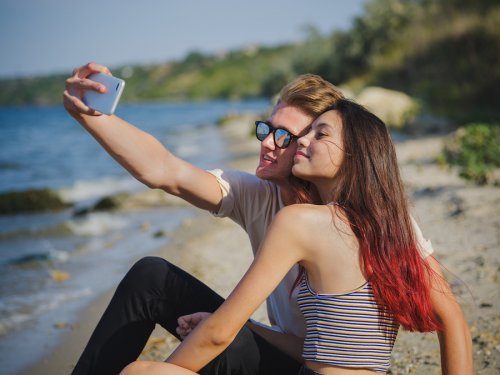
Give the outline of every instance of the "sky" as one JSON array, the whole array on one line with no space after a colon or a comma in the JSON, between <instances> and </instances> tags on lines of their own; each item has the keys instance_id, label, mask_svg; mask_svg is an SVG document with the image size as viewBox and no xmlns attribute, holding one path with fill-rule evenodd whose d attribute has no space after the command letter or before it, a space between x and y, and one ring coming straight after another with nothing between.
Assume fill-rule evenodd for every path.
<instances>
[{"instance_id":1,"label":"sky","mask_svg":"<svg viewBox=\"0 0 500 375\"><path fill-rule=\"evenodd\" d=\"M7 78L70 72L76 67L92 61L112 67L130 64L151 64L180 59L190 52L216 53L255 44L270 46L301 40L306 36L304 27L311 24L324 34L349 28L354 17L362 14L366 0L255 0L250 1L222 0L91 0L84 1L63 0L0 0L0 78Z\"/></svg>"}]
</instances>

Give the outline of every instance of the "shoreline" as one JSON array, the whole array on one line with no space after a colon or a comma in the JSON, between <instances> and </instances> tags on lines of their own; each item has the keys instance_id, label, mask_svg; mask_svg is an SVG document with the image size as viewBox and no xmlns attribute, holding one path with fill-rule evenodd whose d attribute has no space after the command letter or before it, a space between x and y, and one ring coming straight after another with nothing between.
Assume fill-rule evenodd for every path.
<instances>
[{"instance_id":1,"label":"shoreline","mask_svg":"<svg viewBox=\"0 0 500 375\"><path fill-rule=\"evenodd\" d=\"M194 208L192 217L182 222L179 227L172 231L173 235L168 235L170 243L147 255L163 257L199 278L223 296L226 297L243 275L252 259L252 251L246 234L239 226L228 219L215 218L211 214ZM60 338L55 346L47 350L47 354L21 371L23 375L67 374L71 372L92 333L113 295L117 285L111 289L95 297L78 314L77 323L64 328ZM253 115L249 114L237 120L237 124L228 124L220 127L227 144L231 160L228 167L252 172L255 166L259 145L248 136L248 130L244 126ZM158 325L153 332L140 357L141 359L164 360L179 342ZM134 195L124 204L123 209L129 211L138 207L153 207L159 205L192 207L183 201L158 190L149 190ZM225 246L214 247L207 251L202 250L205 242L217 242L216 237L221 242L234 238ZM264 305L253 315L256 320L267 322L267 314ZM237 243L242 251L234 252L233 243ZM214 277L222 271L225 276L223 280ZM230 259L234 256L232 261L221 263L221 259ZM214 274L206 271L220 269ZM131 261L128 268L135 263Z\"/></svg>"},{"instance_id":2,"label":"shoreline","mask_svg":"<svg viewBox=\"0 0 500 375\"><path fill-rule=\"evenodd\" d=\"M420 138L412 138L396 143L401 172L411 203L412 211L425 236L432 241L436 257L446 269L445 273L469 323L473 340L474 368L477 375L497 374L500 369L500 278L497 273L500 268L500 237L498 233L500 226L500 188L492 186L480 187L471 185L459 178L456 172L444 170L433 162L435 154L440 151L444 136L432 136ZM171 242L153 254L165 258L193 274L224 296L230 292L250 263L252 258L249 241L244 231L228 219L218 219L203 211L196 211L192 219L186 220L170 238ZM110 291L94 300L80 315L80 323L64 334L60 344L46 357L23 374L67 374L78 358L113 293ZM400 330L393 353L391 374L439 374L439 346L435 334L408 333ZM259 145L248 137L248 129L241 125L231 124L223 128L229 149L234 156L230 168L252 171L257 161ZM176 345L176 340L170 339L163 329L156 328L139 359L163 360ZM261 307L254 318L265 322L265 308ZM235 252L235 247L242 251Z\"/></svg>"},{"instance_id":3,"label":"shoreline","mask_svg":"<svg viewBox=\"0 0 500 375\"><path fill-rule=\"evenodd\" d=\"M188 272L199 278L222 295L226 297L237 283L252 260L252 253L244 231L228 219L219 219L201 211L191 219L185 220L175 231L175 235L168 245L148 255L162 257L179 266ZM115 287L92 300L79 314L78 323L66 328L58 343L48 354L33 365L26 368L21 374L39 375L50 374L57 375L70 373L83 350L90 336L113 295ZM157 325L141 356L142 359L160 360L165 359L177 344L177 340L170 335L162 328ZM226 245L215 248L211 246L209 251L203 247L205 243L218 243L230 239ZM229 251L235 242L242 245L246 240L248 248L242 248L239 252ZM265 321L265 309L263 305L253 317L259 320ZM216 277L221 274L225 274L223 279ZM228 261L220 262L220 258ZM164 353L165 358L161 358Z\"/></svg>"}]
</instances>

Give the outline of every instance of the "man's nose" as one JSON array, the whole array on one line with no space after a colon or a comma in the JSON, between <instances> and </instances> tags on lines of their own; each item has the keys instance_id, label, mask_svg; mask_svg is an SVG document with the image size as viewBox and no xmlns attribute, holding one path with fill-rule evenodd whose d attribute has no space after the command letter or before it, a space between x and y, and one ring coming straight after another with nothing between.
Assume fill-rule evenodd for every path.
<instances>
[{"instance_id":1,"label":"man's nose","mask_svg":"<svg viewBox=\"0 0 500 375\"><path fill-rule=\"evenodd\" d=\"M273 150L276 148L274 141L274 136L272 132L267 135L267 136L262 142L263 147Z\"/></svg>"}]
</instances>

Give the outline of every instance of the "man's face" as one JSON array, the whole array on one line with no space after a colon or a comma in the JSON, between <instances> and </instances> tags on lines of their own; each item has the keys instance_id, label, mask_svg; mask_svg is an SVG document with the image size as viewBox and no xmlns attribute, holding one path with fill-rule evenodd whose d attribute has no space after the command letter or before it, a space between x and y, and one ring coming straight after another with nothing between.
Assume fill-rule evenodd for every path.
<instances>
[{"instance_id":1,"label":"man's face","mask_svg":"<svg viewBox=\"0 0 500 375\"><path fill-rule=\"evenodd\" d=\"M288 147L284 149L279 148L274 144L273 133L270 133L261 143L260 161L256 171L256 176L265 180L269 180L279 184L286 183L288 177L291 173L291 169L293 164L293 159L297 146L296 140L292 141ZM291 133L297 136L301 136L307 133L307 128L313 120L313 118L303 113L300 109L281 103L275 107L271 116L267 121L272 126L286 129Z\"/></svg>"}]
</instances>

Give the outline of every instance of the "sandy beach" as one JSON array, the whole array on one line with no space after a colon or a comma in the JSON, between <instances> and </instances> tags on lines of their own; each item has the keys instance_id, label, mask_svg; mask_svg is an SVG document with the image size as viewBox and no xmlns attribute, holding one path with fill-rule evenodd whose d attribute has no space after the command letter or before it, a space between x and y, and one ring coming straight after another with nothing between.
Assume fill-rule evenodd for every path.
<instances>
[{"instance_id":1,"label":"sandy beach","mask_svg":"<svg viewBox=\"0 0 500 375\"><path fill-rule=\"evenodd\" d=\"M413 213L426 237L432 241L436 257L446 270L446 276L462 306L472 331L475 375L500 374L500 295L499 291L500 277L500 188L491 186L479 187L470 184L459 178L456 171L443 169L433 162L435 156L441 151L443 136L429 136L396 143L402 173L413 208ZM184 221L180 228L173 233L169 245L156 253L192 273L223 295L227 296L252 260L250 245L244 230L229 220L213 218L210 214L201 211L195 218ZM112 294L111 291L97 299L83 312L78 323L66 329L61 344L45 358L23 373L32 375L41 374L69 374ZM435 334L411 333L400 331L393 355L391 374L440 374L439 345ZM249 137L249 121L245 120L223 127L230 149L234 156L231 168L253 171L257 162L259 145L257 141ZM140 359L164 359L177 344L161 327L155 330ZM253 317L265 323L267 317L262 306ZM158 197L157 191L143 195L144 201Z\"/></svg>"}]
</instances>

